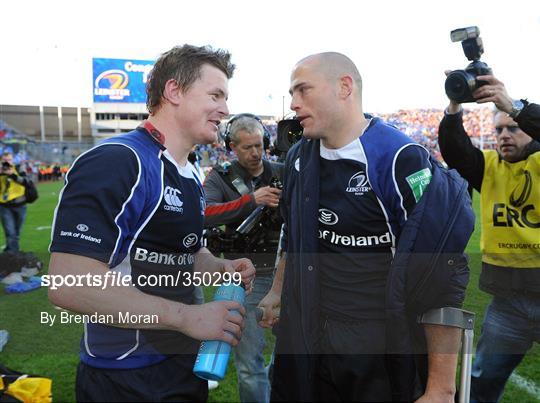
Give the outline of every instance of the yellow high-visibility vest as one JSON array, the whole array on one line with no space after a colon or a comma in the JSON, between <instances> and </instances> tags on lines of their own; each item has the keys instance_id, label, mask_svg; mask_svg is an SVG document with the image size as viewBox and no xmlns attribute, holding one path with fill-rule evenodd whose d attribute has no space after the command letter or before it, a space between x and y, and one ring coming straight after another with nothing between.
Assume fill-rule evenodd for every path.
<instances>
[{"instance_id":1,"label":"yellow high-visibility vest","mask_svg":"<svg viewBox=\"0 0 540 403\"><path fill-rule=\"evenodd\" d=\"M498 266L517 268L540 268L540 152L533 153L525 160L513 163L503 160L495 150L483 151L485 162L484 174L481 189L481 219L482 224L481 247L484 262Z\"/></svg>"},{"instance_id":2,"label":"yellow high-visibility vest","mask_svg":"<svg viewBox=\"0 0 540 403\"><path fill-rule=\"evenodd\" d=\"M6 175L0 175L0 204L5 204L10 202L20 197L24 196L25 192L25 187L14 180L10 178ZM15 172L16 176L18 174Z\"/></svg>"}]
</instances>

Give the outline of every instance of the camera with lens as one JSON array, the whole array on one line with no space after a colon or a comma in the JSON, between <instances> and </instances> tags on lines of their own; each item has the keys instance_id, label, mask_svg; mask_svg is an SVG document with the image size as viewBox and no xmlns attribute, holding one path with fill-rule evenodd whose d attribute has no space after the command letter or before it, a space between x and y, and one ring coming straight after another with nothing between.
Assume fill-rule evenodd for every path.
<instances>
[{"instance_id":1,"label":"camera with lens","mask_svg":"<svg viewBox=\"0 0 540 403\"><path fill-rule=\"evenodd\" d=\"M13 166L12 164L6 161L3 161L2 164L2 168L0 174L6 175L5 171L6 172L9 171Z\"/></svg>"},{"instance_id":2,"label":"camera with lens","mask_svg":"<svg viewBox=\"0 0 540 403\"><path fill-rule=\"evenodd\" d=\"M274 243L271 233L273 230L279 232L282 222L279 209L271 209L264 205L260 205L231 233L226 232L220 228L213 228L205 230L204 239L204 244L208 249L214 253L251 253L264 252L270 244ZM283 188L281 181L277 177L272 177L269 186L279 189Z\"/></svg>"},{"instance_id":3,"label":"camera with lens","mask_svg":"<svg viewBox=\"0 0 540 403\"><path fill-rule=\"evenodd\" d=\"M258 230L262 232L267 228L273 224L276 219L280 221L279 214L274 213L278 210L268 208L264 204L256 208L238 227L236 230L237 234L246 235ZM280 180L276 177L272 177L269 186L275 188L282 190L283 186Z\"/></svg>"},{"instance_id":4,"label":"camera with lens","mask_svg":"<svg viewBox=\"0 0 540 403\"><path fill-rule=\"evenodd\" d=\"M488 83L477 79L478 76L491 74L493 72L486 63L480 61L480 58L484 51L482 39L480 37L480 32L478 27L472 26L451 31L451 38L452 42L461 42L465 55L471 62L464 70L453 70L447 77L445 83L445 90L448 97L452 100L458 103L476 102L472 94L476 89Z\"/></svg>"}]
</instances>

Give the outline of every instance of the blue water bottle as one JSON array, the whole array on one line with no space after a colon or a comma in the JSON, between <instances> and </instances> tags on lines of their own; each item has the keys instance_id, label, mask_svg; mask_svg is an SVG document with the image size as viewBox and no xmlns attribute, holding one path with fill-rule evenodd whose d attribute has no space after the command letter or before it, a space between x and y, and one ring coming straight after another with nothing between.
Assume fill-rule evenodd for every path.
<instances>
[{"instance_id":1,"label":"blue water bottle","mask_svg":"<svg viewBox=\"0 0 540 403\"><path fill-rule=\"evenodd\" d=\"M231 345L223 341L217 340L208 340L202 342L197 356L193 371L195 375L203 379L208 380L220 381L224 378L231 350ZM220 301L229 300L238 302L242 305L244 304L245 292L243 285L236 285L232 283L229 283L220 285L214 296L214 301ZM234 310L238 315L241 314Z\"/></svg>"}]
</instances>

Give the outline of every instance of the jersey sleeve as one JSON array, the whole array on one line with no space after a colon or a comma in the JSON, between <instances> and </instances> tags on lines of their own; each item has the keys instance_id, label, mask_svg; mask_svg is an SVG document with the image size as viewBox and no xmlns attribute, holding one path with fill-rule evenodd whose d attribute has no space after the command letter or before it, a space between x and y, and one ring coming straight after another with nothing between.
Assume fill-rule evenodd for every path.
<instances>
[{"instance_id":1,"label":"jersey sleeve","mask_svg":"<svg viewBox=\"0 0 540 403\"><path fill-rule=\"evenodd\" d=\"M126 209L126 205L131 198L140 181L141 169L139 159L133 150L126 146L116 144L98 146L79 157L66 176L66 182L59 199L53 225L50 252L61 252L84 256L108 263L117 249L121 238L125 238L126 215L128 211L134 221L138 219L131 208Z\"/></svg>"},{"instance_id":2,"label":"jersey sleeve","mask_svg":"<svg viewBox=\"0 0 540 403\"><path fill-rule=\"evenodd\" d=\"M397 217L402 226L406 220L408 216L420 200L424 192L427 188L431 180L432 174L432 167L429 158L429 154L426 149L416 144L411 144L402 149L397 156L393 171L394 182L400 199L400 205L397 209Z\"/></svg>"}]
</instances>

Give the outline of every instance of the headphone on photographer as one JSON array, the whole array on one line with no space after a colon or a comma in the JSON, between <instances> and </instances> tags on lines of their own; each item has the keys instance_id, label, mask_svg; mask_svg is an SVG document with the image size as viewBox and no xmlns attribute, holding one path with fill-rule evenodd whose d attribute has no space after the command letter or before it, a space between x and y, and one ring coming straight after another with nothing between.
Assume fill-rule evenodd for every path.
<instances>
[{"instance_id":1,"label":"headphone on photographer","mask_svg":"<svg viewBox=\"0 0 540 403\"><path fill-rule=\"evenodd\" d=\"M255 120L260 123L263 129L263 146L264 150L269 150L271 143L271 134L265 126L262 121L259 117L253 114L249 113L243 113L236 115L229 120L226 125L225 130L223 137L227 151L232 151L230 146L231 138L231 128L233 123L237 120L244 117L250 118Z\"/></svg>"}]
</instances>

